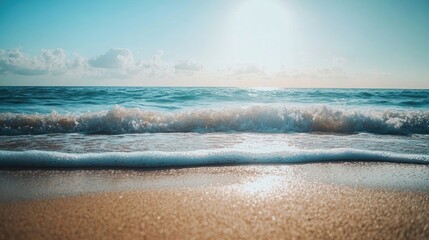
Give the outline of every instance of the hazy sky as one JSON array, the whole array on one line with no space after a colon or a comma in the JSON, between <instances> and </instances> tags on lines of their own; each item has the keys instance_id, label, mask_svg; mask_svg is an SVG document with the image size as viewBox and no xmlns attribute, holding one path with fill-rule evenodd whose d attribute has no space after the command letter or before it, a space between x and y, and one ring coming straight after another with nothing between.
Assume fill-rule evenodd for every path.
<instances>
[{"instance_id":1,"label":"hazy sky","mask_svg":"<svg viewBox=\"0 0 429 240\"><path fill-rule=\"evenodd\" d=\"M157 1L59 0L0 0L0 85L120 85L187 86L342 87L421 88L429 88L429 1L425 0L261 0L207 0Z\"/></svg>"}]
</instances>

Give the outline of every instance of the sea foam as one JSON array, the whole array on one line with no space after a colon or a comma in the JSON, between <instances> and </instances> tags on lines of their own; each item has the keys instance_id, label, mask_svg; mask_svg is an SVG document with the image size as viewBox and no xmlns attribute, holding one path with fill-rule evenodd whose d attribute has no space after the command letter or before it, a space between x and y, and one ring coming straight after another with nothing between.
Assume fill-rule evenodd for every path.
<instances>
[{"instance_id":1,"label":"sea foam","mask_svg":"<svg viewBox=\"0 0 429 240\"><path fill-rule=\"evenodd\" d=\"M197 132L201 133L214 132L250 132L273 133L304 132L353 133L364 132L378 134L429 134L429 112L414 110L399 110L389 109L385 110L336 108L323 105L309 106L259 105L244 107L229 107L214 109L196 109L168 112L147 110L136 108L126 108L119 106L107 111L61 114L54 112L50 114L32 114L0 113L0 135L7 135L66 133L109 134L175 132Z\"/></svg>"},{"instance_id":2,"label":"sea foam","mask_svg":"<svg viewBox=\"0 0 429 240\"><path fill-rule=\"evenodd\" d=\"M83 153L85 154L68 153L44 151L0 151L0 167L27 167L39 168L43 167L66 168L79 168L83 167L94 168L123 167L139 167L143 168L166 167L182 167L197 166L220 165L261 164L274 164L305 163L339 161L360 161L429 164L429 156L420 154L405 154L377 151L371 151L342 148L337 149L323 150L294 150L274 152L259 152L254 150L244 151L238 151L233 149L205 150L182 152L163 152L157 151L133 152Z\"/></svg>"}]
</instances>

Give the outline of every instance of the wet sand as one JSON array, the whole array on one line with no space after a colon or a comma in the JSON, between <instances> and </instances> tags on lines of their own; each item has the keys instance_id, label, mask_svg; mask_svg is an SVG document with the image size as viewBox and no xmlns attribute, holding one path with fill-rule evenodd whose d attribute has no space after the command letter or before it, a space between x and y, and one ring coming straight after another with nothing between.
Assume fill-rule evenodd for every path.
<instances>
[{"instance_id":1,"label":"wet sand","mask_svg":"<svg viewBox=\"0 0 429 240\"><path fill-rule=\"evenodd\" d=\"M74 186L82 189L69 195L58 192L25 199L4 199L0 204L0 239L214 239L429 239L429 192L427 188L427 179L422 177L428 170L427 166L384 164L343 164L320 165L211 167L180 169L160 171L77 171L73 172L31 171L2 172L18 179L29 177L36 185L37 181L55 185L71 175L81 179L90 176L96 176ZM396 179L402 175L403 188L365 184L373 182L367 170L381 169L386 175ZM332 176L346 174L345 181L332 180ZM113 183L101 184L111 178L117 188L107 188ZM99 187L85 189L91 182ZM346 173L353 170L354 176Z\"/></svg>"}]
</instances>

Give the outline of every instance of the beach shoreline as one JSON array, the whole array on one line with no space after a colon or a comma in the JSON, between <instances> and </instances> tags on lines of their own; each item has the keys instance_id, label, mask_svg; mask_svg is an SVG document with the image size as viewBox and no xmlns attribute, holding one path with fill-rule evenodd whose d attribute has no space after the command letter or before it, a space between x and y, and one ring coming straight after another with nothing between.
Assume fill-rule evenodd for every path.
<instances>
[{"instance_id":1,"label":"beach shoreline","mask_svg":"<svg viewBox=\"0 0 429 240\"><path fill-rule=\"evenodd\" d=\"M1 175L11 174L17 178L29 180L16 184L23 186L31 182L38 184L52 184L44 187L48 192L36 188L41 194L37 195L27 192L28 198L13 198L0 200L0 239L80 239L133 239L137 238L150 239L213 239L217 238L232 239L427 239L429 235L429 194L427 180L418 174L426 174L427 166L402 164L326 163L325 164L273 165L188 168L150 171L113 170L55 171L2 171ZM390 188L384 184L368 186L362 179L374 180L375 174L367 174L376 168L393 179L402 176L399 182L410 183L398 188ZM333 178L342 168L345 181L339 182ZM65 186L70 186L62 192L58 189Z\"/></svg>"}]
</instances>

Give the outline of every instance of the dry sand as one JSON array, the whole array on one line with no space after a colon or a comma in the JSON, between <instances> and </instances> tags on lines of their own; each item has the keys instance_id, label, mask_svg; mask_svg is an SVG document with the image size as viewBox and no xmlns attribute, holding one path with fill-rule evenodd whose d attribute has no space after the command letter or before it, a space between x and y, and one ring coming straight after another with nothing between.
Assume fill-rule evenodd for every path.
<instances>
[{"instance_id":1,"label":"dry sand","mask_svg":"<svg viewBox=\"0 0 429 240\"><path fill-rule=\"evenodd\" d=\"M429 239L429 192L382 189L326 183L322 181L311 181L298 171L299 167L242 166L234 167L199 168L179 170L168 174L173 177L171 187L160 187L109 192L87 193L83 195L7 202L0 203L0 239L7 239ZM186 176L198 174L199 178L210 177L211 184L193 185L186 181ZM234 180L218 184L214 176L235 176ZM161 173L151 172L153 179L168 178ZM179 184L183 180L186 184Z\"/></svg>"}]
</instances>

